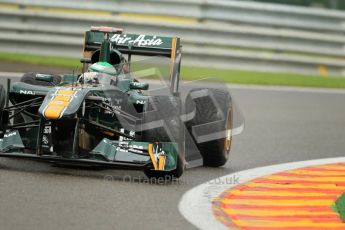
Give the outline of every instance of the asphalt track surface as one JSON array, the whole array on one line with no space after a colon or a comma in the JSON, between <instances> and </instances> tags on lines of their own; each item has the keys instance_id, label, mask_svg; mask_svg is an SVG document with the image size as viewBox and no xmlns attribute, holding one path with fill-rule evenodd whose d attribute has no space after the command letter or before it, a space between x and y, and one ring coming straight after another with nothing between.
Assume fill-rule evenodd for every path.
<instances>
[{"instance_id":1,"label":"asphalt track surface","mask_svg":"<svg viewBox=\"0 0 345 230\"><path fill-rule=\"evenodd\" d=\"M247 88L235 87L232 92L245 117L246 127L241 135L234 137L230 160L223 168L207 168L201 167L187 170L179 181L163 185L149 184L145 181L143 173L134 171L112 170L105 171L57 168L46 164L23 160L0 158L0 229L6 230L13 229L48 229L84 229L196 229L183 218L178 210L178 204L183 194L192 187L220 176L246 169L274 164L312 159L344 156L345 142L345 93L337 93L284 90Z\"/></svg>"}]
</instances>

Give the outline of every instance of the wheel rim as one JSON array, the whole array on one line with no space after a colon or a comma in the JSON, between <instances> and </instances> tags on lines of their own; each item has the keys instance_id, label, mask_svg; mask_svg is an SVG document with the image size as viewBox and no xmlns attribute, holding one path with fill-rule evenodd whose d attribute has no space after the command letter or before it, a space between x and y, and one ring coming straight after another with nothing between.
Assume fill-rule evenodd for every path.
<instances>
[{"instance_id":1,"label":"wheel rim","mask_svg":"<svg viewBox=\"0 0 345 230\"><path fill-rule=\"evenodd\" d=\"M231 147L232 135L232 110L229 110L227 114L226 132L226 136L224 140L224 145L225 155L228 155Z\"/></svg>"}]
</instances>

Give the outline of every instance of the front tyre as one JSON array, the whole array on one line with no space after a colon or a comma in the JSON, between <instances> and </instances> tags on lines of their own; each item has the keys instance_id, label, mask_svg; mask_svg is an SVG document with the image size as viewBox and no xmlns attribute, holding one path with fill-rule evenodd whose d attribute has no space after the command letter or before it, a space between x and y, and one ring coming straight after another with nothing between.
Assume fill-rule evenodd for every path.
<instances>
[{"instance_id":1,"label":"front tyre","mask_svg":"<svg viewBox=\"0 0 345 230\"><path fill-rule=\"evenodd\" d=\"M233 118L232 101L230 94L226 91L217 89L193 89L187 98L186 106L192 106L190 103L194 104L195 110L195 114L194 118L186 123L187 128L191 134L193 126L205 125L214 123L213 129L217 134L221 133L221 137L205 142L197 143L195 135L193 137L200 152L203 158L203 162L204 166L216 167L223 166L228 160L231 147L232 133L231 134ZM191 98L193 93L198 93L201 92L208 92L202 96Z\"/></svg>"},{"instance_id":2,"label":"front tyre","mask_svg":"<svg viewBox=\"0 0 345 230\"><path fill-rule=\"evenodd\" d=\"M36 79L36 75L40 73L28 72L30 73L26 73L21 77L20 82L21 82L32 85L39 86L43 86L52 87L59 84L60 83L62 79L61 76L57 75L52 75L53 77L53 82L50 82L40 81ZM25 122L24 115L25 117L24 113L26 114L30 113L26 110L21 113L15 116L14 115L13 122L15 124L19 124ZM15 114L16 113L21 110L15 110ZM18 103L20 102L19 100Z\"/></svg>"}]
</instances>

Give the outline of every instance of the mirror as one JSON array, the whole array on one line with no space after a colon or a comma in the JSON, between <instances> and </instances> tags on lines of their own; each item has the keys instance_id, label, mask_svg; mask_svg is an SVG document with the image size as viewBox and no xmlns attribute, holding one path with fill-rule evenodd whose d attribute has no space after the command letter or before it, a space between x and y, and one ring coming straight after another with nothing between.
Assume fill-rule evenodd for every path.
<instances>
[{"instance_id":1,"label":"mirror","mask_svg":"<svg viewBox=\"0 0 345 230\"><path fill-rule=\"evenodd\" d=\"M130 89L144 90L148 90L149 88L149 84L147 83L141 83L132 81L131 83L130 81Z\"/></svg>"},{"instance_id":2,"label":"mirror","mask_svg":"<svg viewBox=\"0 0 345 230\"><path fill-rule=\"evenodd\" d=\"M54 80L54 77L52 75L44 74L36 74L35 79L39 81L50 82L51 84Z\"/></svg>"}]
</instances>

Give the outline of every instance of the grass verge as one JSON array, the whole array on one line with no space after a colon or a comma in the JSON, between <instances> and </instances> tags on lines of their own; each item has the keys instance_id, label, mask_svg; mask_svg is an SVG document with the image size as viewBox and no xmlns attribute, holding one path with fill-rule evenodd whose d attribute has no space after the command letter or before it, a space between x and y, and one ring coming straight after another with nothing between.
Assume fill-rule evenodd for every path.
<instances>
[{"instance_id":1,"label":"grass verge","mask_svg":"<svg viewBox=\"0 0 345 230\"><path fill-rule=\"evenodd\" d=\"M225 82L230 83L242 84L265 85L292 86L309 87L332 88L345 88L345 78L341 77L323 77L316 75L302 75L287 73L279 73L261 72L228 70L210 69L190 67L182 68L182 76L189 76L183 79L191 80L196 79L200 76L207 76L211 77L214 76Z\"/></svg>"},{"instance_id":2,"label":"grass verge","mask_svg":"<svg viewBox=\"0 0 345 230\"><path fill-rule=\"evenodd\" d=\"M248 71L228 70L203 68L186 66L182 66L181 71L182 80L195 80L208 77L216 77L221 81L228 83L242 84L265 85L292 86L310 87L333 88L345 88L345 77L323 77L316 75L310 75L310 76L287 73L275 73ZM73 69L81 65L78 59L70 58L47 57L23 54L0 53L0 61L8 61L40 65L47 65L56 67L69 68Z\"/></svg>"},{"instance_id":3,"label":"grass verge","mask_svg":"<svg viewBox=\"0 0 345 230\"><path fill-rule=\"evenodd\" d=\"M76 66L81 66L80 60L75 58L65 58L55 57L39 56L24 54L3 53L0 52L0 61L7 61L23 63L41 65L47 65L57 67L67 68L71 68L72 69L78 67Z\"/></svg>"},{"instance_id":4,"label":"grass verge","mask_svg":"<svg viewBox=\"0 0 345 230\"><path fill-rule=\"evenodd\" d=\"M343 193L335 202L334 208L339 214L342 221L345 222L345 193Z\"/></svg>"}]
</instances>

